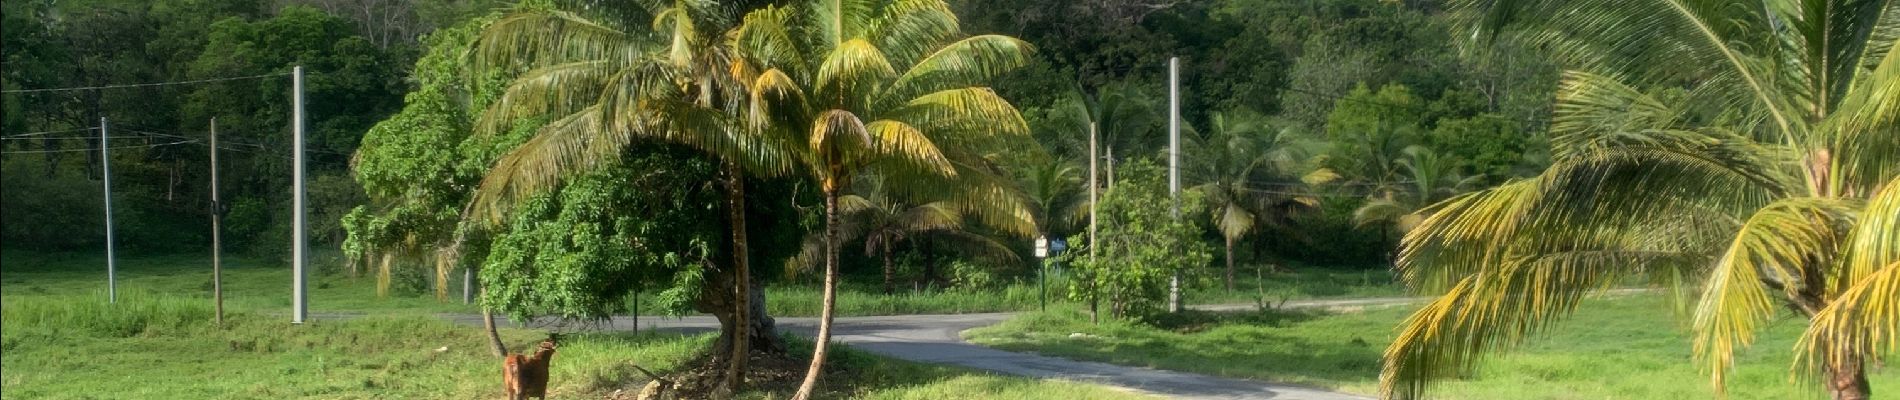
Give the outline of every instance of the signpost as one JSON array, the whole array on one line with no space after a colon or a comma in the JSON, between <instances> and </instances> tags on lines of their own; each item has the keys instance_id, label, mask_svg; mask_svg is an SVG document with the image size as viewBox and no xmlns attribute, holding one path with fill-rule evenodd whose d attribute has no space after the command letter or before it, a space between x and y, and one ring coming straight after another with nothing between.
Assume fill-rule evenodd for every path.
<instances>
[{"instance_id":1,"label":"signpost","mask_svg":"<svg viewBox=\"0 0 1900 400\"><path fill-rule=\"evenodd\" d=\"M1042 311L1046 311L1046 262L1049 255L1050 247L1050 243L1046 236L1038 236L1035 241L1035 255L1038 259L1039 273L1038 272L1039 294L1039 306Z\"/></svg>"}]
</instances>

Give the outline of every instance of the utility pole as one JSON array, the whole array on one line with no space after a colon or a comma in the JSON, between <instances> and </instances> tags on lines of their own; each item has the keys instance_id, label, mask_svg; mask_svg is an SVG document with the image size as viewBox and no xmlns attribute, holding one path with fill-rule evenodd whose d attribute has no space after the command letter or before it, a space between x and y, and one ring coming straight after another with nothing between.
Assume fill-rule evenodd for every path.
<instances>
[{"instance_id":1,"label":"utility pole","mask_svg":"<svg viewBox=\"0 0 1900 400\"><path fill-rule=\"evenodd\" d=\"M292 119L293 141L293 221L292 243L293 271L292 324L303 324L307 319L306 265L306 235L305 212L306 208L305 189L305 126L303 80L303 68L297 65L293 70L293 112Z\"/></svg>"},{"instance_id":2,"label":"utility pole","mask_svg":"<svg viewBox=\"0 0 1900 400\"><path fill-rule=\"evenodd\" d=\"M99 122L101 158L103 181L105 219L106 246L108 274L108 295L109 303L116 303L116 264L114 250L114 243L112 217L112 206L110 160L108 136L108 125L106 117L101 117Z\"/></svg>"},{"instance_id":3,"label":"utility pole","mask_svg":"<svg viewBox=\"0 0 1900 400\"><path fill-rule=\"evenodd\" d=\"M1099 155L1097 151L1097 124L1094 120L1088 124L1089 132L1089 192L1088 255L1091 267L1097 267L1096 260L1096 248L1100 246L1097 239L1098 167ZM1088 283L1090 314L1092 323L1097 321L1098 304L1093 275Z\"/></svg>"},{"instance_id":4,"label":"utility pole","mask_svg":"<svg viewBox=\"0 0 1900 400\"><path fill-rule=\"evenodd\" d=\"M1179 146L1180 124L1179 108L1180 102L1178 72L1178 57L1170 57L1168 67L1169 93L1169 118L1168 122L1169 136L1169 188L1172 202L1171 217L1179 222L1180 216ZM1169 312L1182 312L1181 274L1178 268L1172 275L1169 286Z\"/></svg>"},{"instance_id":5,"label":"utility pole","mask_svg":"<svg viewBox=\"0 0 1900 400\"><path fill-rule=\"evenodd\" d=\"M210 189L212 232L212 247L213 281L215 316L216 323L222 327L223 321L223 301L221 279L221 238L220 233L221 215L223 210L219 197L217 132L216 117L210 119Z\"/></svg>"}]
</instances>

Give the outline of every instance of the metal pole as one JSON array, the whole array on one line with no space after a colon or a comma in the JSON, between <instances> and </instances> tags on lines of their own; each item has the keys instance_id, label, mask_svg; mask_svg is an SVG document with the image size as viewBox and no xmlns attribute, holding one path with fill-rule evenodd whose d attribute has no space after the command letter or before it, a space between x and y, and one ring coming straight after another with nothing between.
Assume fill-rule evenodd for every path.
<instances>
[{"instance_id":1,"label":"metal pole","mask_svg":"<svg viewBox=\"0 0 1900 400\"><path fill-rule=\"evenodd\" d=\"M1178 70L1178 57L1170 57L1168 67L1169 93L1169 120L1168 124L1169 134L1169 189L1172 203L1171 216L1178 221L1180 217L1179 148L1180 123L1179 108L1180 104ZM1182 311L1180 282L1181 278L1178 268L1173 274L1170 281L1169 304L1169 312L1178 312Z\"/></svg>"},{"instance_id":2,"label":"metal pole","mask_svg":"<svg viewBox=\"0 0 1900 400\"><path fill-rule=\"evenodd\" d=\"M292 119L293 141L293 223L292 241L293 273L292 323L297 324L305 323L307 317L306 266L306 237L305 212L306 208L305 193L305 124L303 86L303 70L301 65L293 68L293 112Z\"/></svg>"},{"instance_id":3,"label":"metal pole","mask_svg":"<svg viewBox=\"0 0 1900 400\"><path fill-rule=\"evenodd\" d=\"M106 117L101 117L99 122L101 157L101 163L103 176L106 246L108 274L108 293L109 303L116 303L116 263L114 251L114 236L113 232L110 160L108 136L108 125Z\"/></svg>"},{"instance_id":4,"label":"metal pole","mask_svg":"<svg viewBox=\"0 0 1900 400\"><path fill-rule=\"evenodd\" d=\"M223 301L221 281L221 235L220 230L222 208L219 197L217 132L216 117L210 119L210 189L212 232L212 251L214 303L217 324L222 325L223 321Z\"/></svg>"},{"instance_id":5,"label":"metal pole","mask_svg":"<svg viewBox=\"0 0 1900 400\"><path fill-rule=\"evenodd\" d=\"M1039 259L1039 272L1038 276L1039 286L1039 311L1046 311L1046 282L1047 266L1048 262L1047 258Z\"/></svg>"}]
</instances>

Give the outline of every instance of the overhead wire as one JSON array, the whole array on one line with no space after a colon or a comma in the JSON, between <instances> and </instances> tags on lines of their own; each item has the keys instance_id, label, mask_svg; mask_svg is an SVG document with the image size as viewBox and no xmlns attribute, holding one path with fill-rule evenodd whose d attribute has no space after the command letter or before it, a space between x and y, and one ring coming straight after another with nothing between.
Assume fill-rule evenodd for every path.
<instances>
[{"instance_id":1,"label":"overhead wire","mask_svg":"<svg viewBox=\"0 0 1900 400\"><path fill-rule=\"evenodd\" d=\"M266 74L243 76L212 78L192 80L110 85L75 87L0 90L0 93L29 93L71 91L98 90L132 88L178 85L218 82L284 76L289 76L291 72L277 72Z\"/></svg>"}]
</instances>

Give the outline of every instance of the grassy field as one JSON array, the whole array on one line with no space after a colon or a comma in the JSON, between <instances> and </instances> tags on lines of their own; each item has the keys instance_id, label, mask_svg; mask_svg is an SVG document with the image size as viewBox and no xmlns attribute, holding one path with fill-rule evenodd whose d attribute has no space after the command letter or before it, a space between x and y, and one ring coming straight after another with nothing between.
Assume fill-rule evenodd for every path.
<instances>
[{"instance_id":1,"label":"grassy field","mask_svg":"<svg viewBox=\"0 0 1900 400\"><path fill-rule=\"evenodd\" d=\"M1041 291L1033 279L986 290L903 291L887 296L872 282L849 282L840 289L838 312L840 316L992 312L1037 310ZM1252 303L1263 294L1270 302L1287 299L1390 296L1401 294L1387 271L1341 271L1313 268L1265 275L1261 280L1246 272L1234 292L1213 288L1190 291L1187 298L1194 303ZM309 304L313 313L340 312L476 313L479 309L460 303L460 274L451 276L449 301L438 301L423 276L398 279L389 297L377 297L373 276L353 278L338 273L312 273ZM0 281L10 291L23 294L86 294L105 291L104 256L97 254L51 254L9 250L0 253L0 264L5 268ZM120 290L148 290L181 297L209 299L211 295L209 256L208 255L122 256L117 262ZM281 263L227 255L224 260L227 309L282 314L289 309L290 273ZM767 298L771 316L818 316L820 291L815 285L780 284L768 287ZM1058 276L1047 283L1048 301L1052 304L1066 304L1066 280ZM321 254L312 261L326 271L334 270L335 256ZM640 302L643 315L657 315L651 292Z\"/></svg>"},{"instance_id":2,"label":"grassy field","mask_svg":"<svg viewBox=\"0 0 1900 400\"><path fill-rule=\"evenodd\" d=\"M488 353L480 329L415 315L379 315L344 321L320 321L293 327L279 317L240 312L229 315L225 328L213 326L211 309L205 302L136 290L122 292L119 304L108 305L93 296L15 295L10 288L0 300L0 368L0 399L202 398L207 399L304 398L347 399L458 399L499 397L498 360ZM902 399L976 398L1045 399L1141 399L1145 397L1082 384L1025 379L891 360L847 350L833 364L839 371L826 381L827 398ZM648 379L630 366L636 364L662 374L675 370L711 343L711 336L600 333L571 336L560 348L553 363L551 392L556 399L601 398L618 390L637 391ZM540 332L508 329L502 333L512 348L522 349L539 339ZM789 394L784 389L746 394L743 398L784 398ZM809 349L809 343L793 343L794 352Z\"/></svg>"},{"instance_id":3,"label":"grassy field","mask_svg":"<svg viewBox=\"0 0 1900 400\"><path fill-rule=\"evenodd\" d=\"M1358 393L1375 393L1381 352L1394 336L1394 326L1414 308L1407 306L1346 313L1294 312L1222 315L1201 313L1160 321L1154 326L1124 322L1088 323L1086 315L1072 309L1025 315L1001 325L965 332L973 342L1004 349L1115 363L1308 385ZM1510 353L1489 359L1477 376L1437 386L1439 399L1714 399L1705 374L1692 362L1691 334L1672 310L1672 303L1658 294L1587 300L1580 312ZM1753 347L1741 353L1729 390L1729 399L1825 399L1817 384L1790 381L1791 349L1805 323L1790 316L1774 324ZM1876 393L1900 389L1900 368L1886 368L1870 374Z\"/></svg>"}]
</instances>

